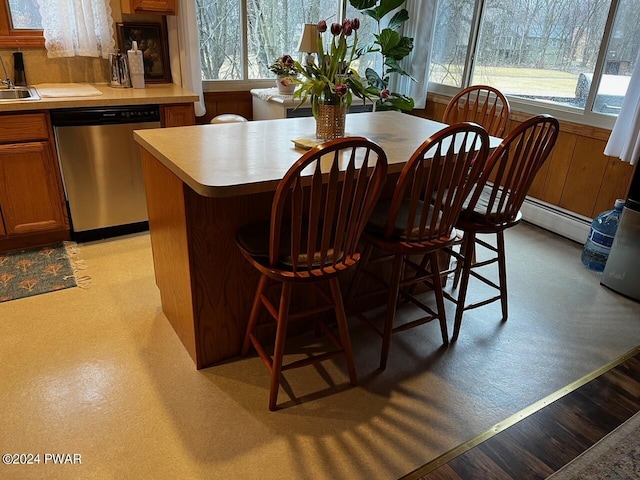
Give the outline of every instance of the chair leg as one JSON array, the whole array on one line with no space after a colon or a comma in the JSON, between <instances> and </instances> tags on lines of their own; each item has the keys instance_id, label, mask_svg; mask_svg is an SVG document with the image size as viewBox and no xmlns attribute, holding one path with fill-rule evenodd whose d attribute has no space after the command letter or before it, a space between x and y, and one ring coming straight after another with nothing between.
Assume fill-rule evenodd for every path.
<instances>
[{"instance_id":1,"label":"chair leg","mask_svg":"<svg viewBox=\"0 0 640 480\"><path fill-rule=\"evenodd\" d=\"M346 316L342 299L338 278L334 277L329 280L332 297L335 305L336 317L341 343L343 348L351 385L357 385L357 377L352 349Z\"/></svg>"},{"instance_id":2,"label":"chair leg","mask_svg":"<svg viewBox=\"0 0 640 480\"><path fill-rule=\"evenodd\" d=\"M498 259L499 281L503 321L506 321L508 317L508 304L507 287L506 264L506 254L504 242L504 232L500 230L497 234L497 249Z\"/></svg>"},{"instance_id":3,"label":"chair leg","mask_svg":"<svg viewBox=\"0 0 640 480\"><path fill-rule=\"evenodd\" d=\"M442 291L442 284L440 275L439 262L437 256L437 252L429 253L430 270L433 280L433 286L436 299L437 310L443 342L444 345L448 345L449 341L444 302L444 299Z\"/></svg>"},{"instance_id":4,"label":"chair leg","mask_svg":"<svg viewBox=\"0 0 640 480\"><path fill-rule=\"evenodd\" d=\"M281 371L283 359L287 328L289 307L291 295L291 283L283 282L277 321L276 337L275 342L271 372L271 376L269 400L269 410L273 411L276 410L277 399L279 388Z\"/></svg>"},{"instance_id":5,"label":"chair leg","mask_svg":"<svg viewBox=\"0 0 640 480\"><path fill-rule=\"evenodd\" d=\"M368 262L371 256L373 249L373 245L367 244L360 259L353 275L352 280L348 288L347 293L345 299L345 303L349 306L353 306L354 301L357 291L357 289L362 278L363 274L362 270Z\"/></svg>"},{"instance_id":6,"label":"chair leg","mask_svg":"<svg viewBox=\"0 0 640 480\"><path fill-rule=\"evenodd\" d=\"M455 269L453 283L451 288L455 290L458 287L462 271L463 266L459 259L456 259L456 265ZM459 253L463 255L466 238L467 237L463 237L463 242L460 246L460 248Z\"/></svg>"},{"instance_id":7,"label":"chair leg","mask_svg":"<svg viewBox=\"0 0 640 480\"><path fill-rule=\"evenodd\" d=\"M251 344L251 340L250 336L253 332L255 328L261 304L261 297L266 287L268 279L267 275L261 275L254 299L245 335L241 352L241 356L246 356Z\"/></svg>"},{"instance_id":8,"label":"chair leg","mask_svg":"<svg viewBox=\"0 0 640 480\"><path fill-rule=\"evenodd\" d=\"M424 254L419 265L420 270L425 271L426 269L427 263L429 263L429 258L430 258L428 254ZM412 283L408 288L406 291L410 294L412 295L414 294L417 287L418 283Z\"/></svg>"},{"instance_id":9,"label":"chair leg","mask_svg":"<svg viewBox=\"0 0 640 480\"><path fill-rule=\"evenodd\" d=\"M383 338L379 370L383 370L386 368L390 347L392 332L396 309L400 282L404 260L402 255L397 255L394 259L391 280L389 285L389 289L383 334Z\"/></svg>"},{"instance_id":10,"label":"chair leg","mask_svg":"<svg viewBox=\"0 0 640 480\"><path fill-rule=\"evenodd\" d=\"M462 270L462 264L456 261L456 268L454 276L453 287L454 291L458 286ZM476 256L475 241L473 251L471 257L472 261L471 262L472 266L476 261ZM464 236L463 239L463 243L460 247L460 253L463 253L464 247Z\"/></svg>"},{"instance_id":11,"label":"chair leg","mask_svg":"<svg viewBox=\"0 0 640 480\"><path fill-rule=\"evenodd\" d=\"M461 273L461 283L458 292L458 296L456 304L456 309L452 341L456 341L458 337L465 308L466 296L475 247L475 233L465 232L464 241L462 246L463 258L463 263Z\"/></svg>"}]
</instances>

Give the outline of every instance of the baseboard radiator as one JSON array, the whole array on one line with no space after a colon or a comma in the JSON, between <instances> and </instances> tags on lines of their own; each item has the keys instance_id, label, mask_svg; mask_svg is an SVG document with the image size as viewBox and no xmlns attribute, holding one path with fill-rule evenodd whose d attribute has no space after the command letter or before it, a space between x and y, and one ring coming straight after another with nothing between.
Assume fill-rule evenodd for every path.
<instances>
[{"instance_id":1,"label":"baseboard radiator","mask_svg":"<svg viewBox=\"0 0 640 480\"><path fill-rule=\"evenodd\" d=\"M521 209L522 214L525 221L545 229L581 244L584 244L588 236L592 219L544 202L534 198L527 197Z\"/></svg>"}]
</instances>

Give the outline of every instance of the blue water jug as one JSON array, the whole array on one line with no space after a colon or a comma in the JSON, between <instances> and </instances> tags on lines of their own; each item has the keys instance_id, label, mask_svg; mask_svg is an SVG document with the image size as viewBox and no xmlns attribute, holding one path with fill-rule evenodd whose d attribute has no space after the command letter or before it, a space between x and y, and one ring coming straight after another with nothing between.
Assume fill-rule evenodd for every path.
<instances>
[{"instance_id":1,"label":"blue water jug","mask_svg":"<svg viewBox=\"0 0 640 480\"><path fill-rule=\"evenodd\" d=\"M598 215L592 222L590 232L584 247L581 259L583 264L588 268L597 272L603 272L606 262L608 258L619 221L625 203L625 199L617 199L613 210L606 211Z\"/></svg>"}]
</instances>

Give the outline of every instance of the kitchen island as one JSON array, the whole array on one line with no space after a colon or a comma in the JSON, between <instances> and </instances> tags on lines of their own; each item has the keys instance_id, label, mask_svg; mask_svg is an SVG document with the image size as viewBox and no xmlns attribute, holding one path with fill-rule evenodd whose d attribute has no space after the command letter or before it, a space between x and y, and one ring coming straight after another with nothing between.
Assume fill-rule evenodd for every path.
<instances>
[{"instance_id":1,"label":"kitchen island","mask_svg":"<svg viewBox=\"0 0 640 480\"><path fill-rule=\"evenodd\" d=\"M288 169L305 152L294 147L293 139L315 136L315 120L310 117L285 119L135 131L134 138L141 145L156 281L160 291L163 311L199 369L233 357L239 353L258 277L257 273L241 255L235 243L235 233L241 226L269 218L275 188ZM416 148L432 134L443 128L444 124L397 112L347 114L346 134L368 137L382 146L389 158L389 173L399 172ZM501 140L492 138L492 148Z\"/></svg>"}]
</instances>

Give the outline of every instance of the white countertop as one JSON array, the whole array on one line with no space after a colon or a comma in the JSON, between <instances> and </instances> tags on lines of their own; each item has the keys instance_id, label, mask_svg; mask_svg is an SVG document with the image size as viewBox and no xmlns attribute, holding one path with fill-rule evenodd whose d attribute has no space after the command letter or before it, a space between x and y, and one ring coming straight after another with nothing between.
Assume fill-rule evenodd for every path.
<instances>
[{"instance_id":1,"label":"white countertop","mask_svg":"<svg viewBox=\"0 0 640 480\"><path fill-rule=\"evenodd\" d=\"M313 138L315 134L315 121L313 117L305 117L236 123L139 130L134 132L134 139L196 192L204 196L215 197L224 197L256 193L274 190L289 168L305 151L294 146L291 140L302 137ZM386 112L358 113L348 114L346 118L346 135L351 136L364 136L378 143L387 153L389 164L389 172L399 171L417 148L430 136L447 125L408 114L390 111ZM497 147L501 140L491 137L491 148Z\"/></svg>"},{"instance_id":2,"label":"white countertop","mask_svg":"<svg viewBox=\"0 0 640 480\"><path fill-rule=\"evenodd\" d=\"M187 103L197 101L199 97L195 94L175 84L156 84L146 85L145 89L121 88L114 88L106 84L90 84L100 91L102 95L52 98L46 97L39 100L26 100L4 101L0 102L0 112L39 110L104 106Z\"/></svg>"}]
</instances>

